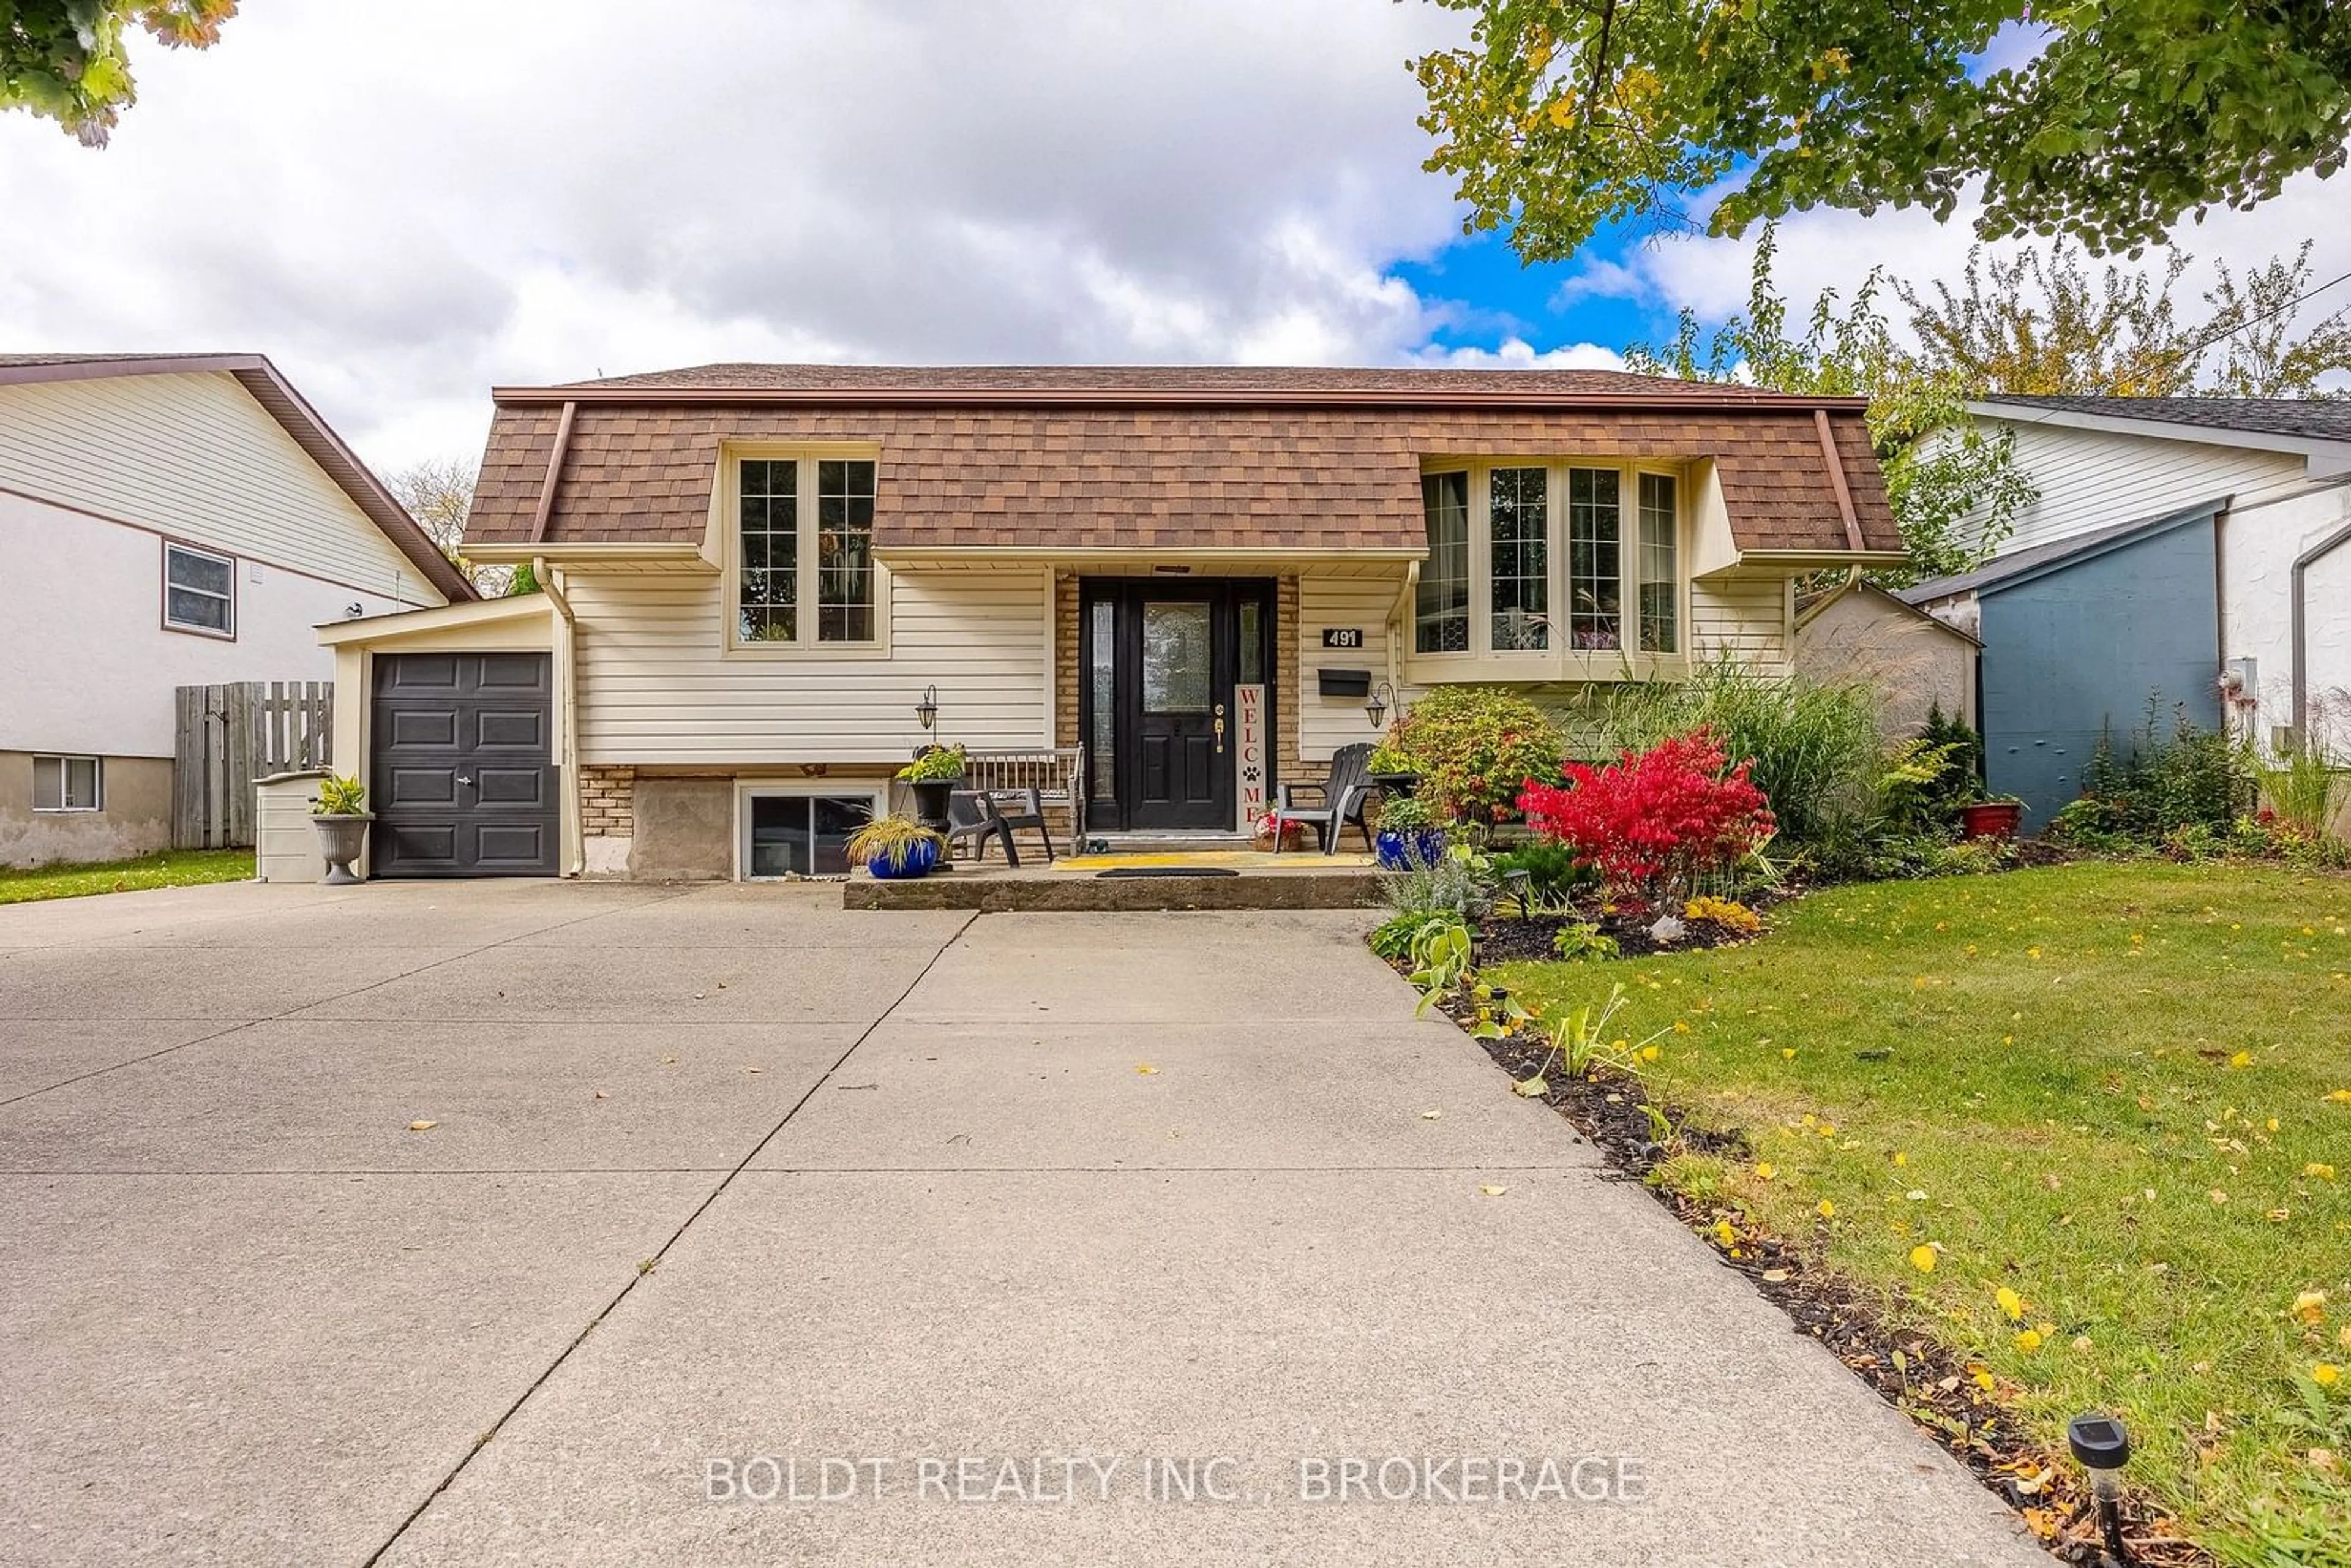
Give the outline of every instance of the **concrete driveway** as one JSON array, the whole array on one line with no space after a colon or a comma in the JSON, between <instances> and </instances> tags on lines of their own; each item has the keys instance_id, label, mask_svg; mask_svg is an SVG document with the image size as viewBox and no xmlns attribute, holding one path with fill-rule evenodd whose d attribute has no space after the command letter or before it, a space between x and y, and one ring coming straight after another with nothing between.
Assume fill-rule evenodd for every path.
<instances>
[{"instance_id":1,"label":"concrete driveway","mask_svg":"<svg viewBox=\"0 0 2351 1568\"><path fill-rule=\"evenodd\" d=\"M2043 1563L2001 1506L1592 1155L1549 1110L1512 1098L1482 1055L1361 947L1362 916L847 915L831 890L512 884L196 888L0 909L0 1174L9 1258L0 1275L0 1559L13 1564L952 1563Z\"/></svg>"}]
</instances>

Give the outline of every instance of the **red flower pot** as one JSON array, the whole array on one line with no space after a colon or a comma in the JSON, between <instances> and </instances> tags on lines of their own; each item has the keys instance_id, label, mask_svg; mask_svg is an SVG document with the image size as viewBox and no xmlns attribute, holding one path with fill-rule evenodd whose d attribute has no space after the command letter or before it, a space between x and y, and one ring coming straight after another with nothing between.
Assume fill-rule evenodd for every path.
<instances>
[{"instance_id":1,"label":"red flower pot","mask_svg":"<svg viewBox=\"0 0 2351 1568\"><path fill-rule=\"evenodd\" d=\"M1962 835L1968 839L1996 838L2012 838L2020 826L2022 809L2021 803L2013 801L1986 801L1968 804L1961 808Z\"/></svg>"}]
</instances>

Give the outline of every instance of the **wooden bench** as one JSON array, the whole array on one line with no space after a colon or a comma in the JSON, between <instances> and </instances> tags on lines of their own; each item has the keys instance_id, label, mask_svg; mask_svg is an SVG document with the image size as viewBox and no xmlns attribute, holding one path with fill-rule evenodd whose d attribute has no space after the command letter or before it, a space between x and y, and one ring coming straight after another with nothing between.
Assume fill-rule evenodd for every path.
<instances>
[{"instance_id":1,"label":"wooden bench","mask_svg":"<svg viewBox=\"0 0 2351 1568\"><path fill-rule=\"evenodd\" d=\"M1039 801L1048 811L1059 811L1067 824L1069 852L1075 855L1081 848L1080 807L1084 799L1084 749L1082 746L1026 749L966 749L963 789L986 794L1036 791Z\"/></svg>"}]
</instances>

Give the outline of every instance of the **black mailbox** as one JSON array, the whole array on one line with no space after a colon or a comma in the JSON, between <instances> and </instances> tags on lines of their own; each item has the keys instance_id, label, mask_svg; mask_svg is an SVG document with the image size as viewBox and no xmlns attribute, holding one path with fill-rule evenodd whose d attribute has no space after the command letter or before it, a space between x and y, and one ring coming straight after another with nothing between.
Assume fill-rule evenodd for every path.
<instances>
[{"instance_id":1,"label":"black mailbox","mask_svg":"<svg viewBox=\"0 0 2351 1568\"><path fill-rule=\"evenodd\" d=\"M1368 697L1371 690L1371 672L1367 670L1323 667L1318 670L1319 691L1320 696L1360 699Z\"/></svg>"}]
</instances>

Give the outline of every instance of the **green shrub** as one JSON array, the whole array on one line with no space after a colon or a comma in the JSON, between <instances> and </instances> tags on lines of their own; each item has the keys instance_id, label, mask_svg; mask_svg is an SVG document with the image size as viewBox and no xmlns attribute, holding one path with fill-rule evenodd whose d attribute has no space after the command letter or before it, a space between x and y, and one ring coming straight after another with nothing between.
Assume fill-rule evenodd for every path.
<instances>
[{"instance_id":1,"label":"green shrub","mask_svg":"<svg viewBox=\"0 0 2351 1568\"><path fill-rule=\"evenodd\" d=\"M1395 914L1381 923L1370 935L1369 943L1374 952L1382 958L1393 961L1403 959L1409 955L1412 939L1430 917L1425 912L1413 911Z\"/></svg>"},{"instance_id":2,"label":"green shrub","mask_svg":"<svg viewBox=\"0 0 2351 1568\"><path fill-rule=\"evenodd\" d=\"M1603 933L1595 924L1573 924L1560 928L1553 939L1554 953L1562 961L1572 962L1614 958L1619 956L1619 944L1615 939Z\"/></svg>"},{"instance_id":3,"label":"green shrub","mask_svg":"<svg viewBox=\"0 0 2351 1568\"><path fill-rule=\"evenodd\" d=\"M1515 817L1517 799L1526 779L1557 782L1563 743L1556 726L1541 709L1523 696L1498 687L1437 686L1419 698L1395 725L1383 748L1390 757L1406 758L1421 779L1415 792L1445 818L1489 825Z\"/></svg>"},{"instance_id":4,"label":"green shrub","mask_svg":"<svg viewBox=\"0 0 2351 1568\"><path fill-rule=\"evenodd\" d=\"M2252 758L2221 732L2201 728L2180 708L2165 723L2158 695L2150 696L2145 725L2118 750L2110 728L2103 734L2083 774L2083 798L2062 810L2051 824L2050 834L2087 848L2161 847L2179 829L2199 825L2216 838L2227 835L2237 819L2253 810L2256 790Z\"/></svg>"},{"instance_id":5,"label":"green shrub","mask_svg":"<svg viewBox=\"0 0 2351 1568\"><path fill-rule=\"evenodd\" d=\"M2346 781L2344 761L2322 736L2311 734L2276 757L2256 764L2255 774L2259 795L2278 820L2302 833L2314 838L2329 834L2344 801Z\"/></svg>"},{"instance_id":6,"label":"green shrub","mask_svg":"<svg viewBox=\"0 0 2351 1568\"><path fill-rule=\"evenodd\" d=\"M1489 902L1493 884L1486 862L1462 846L1456 846L1430 865L1415 864L1386 878L1382 887L1390 907L1399 916L1450 915L1466 920L1483 913Z\"/></svg>"},{"instance_id":7,"label":"green shrub","mask_svg":"<svg viewBox=\"0 0 2351 1568\"><path fill-rule=\"evenodd\" d=\"M1609 752L1646 751L1667 738L1708 727L1733 764L1750 759L1750 779L1768 796L1782 841L1797 846L1820 843L1844 821L1869 812L1885 757L1875 691L1864 682L1827 683L1763 674L1722 653L1693 665L1687 679L1678 682L1628 682L1608 690L1586 706L1583 716Z\"/></svg>"},{"instance_id":8,"label":"green shrub","mask_svg":"<svg viewBox=\"0 0 2351 1568\"><path fill-rule=\"evenodd\" d=\"M1922 747L1940 749L1949 765L1938 779L1919 790L1917 802L1924 818L1939 824L1956 823L1961 807L1980 796L1983 789L1983 749L1980 733L1959 718L1945 716L1938 701L1931 706L1926 724L1917 739Z\"/></svg>"},{"instance_id":9,"label":"green shrub","mask_svg":"<svg viewBox=\"0 0 2351 1568\"><path fill-rule=\"evenodd\" d=\"M1491 855L1491 864L1498 877L1518 870L1527 873L1526 891L1531 900L1546 904L1560 903L1573 894L1596 884L1598 875L1592 868L1578 863L1573 852L1562 844L1538 841Z\"/></svg>"}]
</instances>

